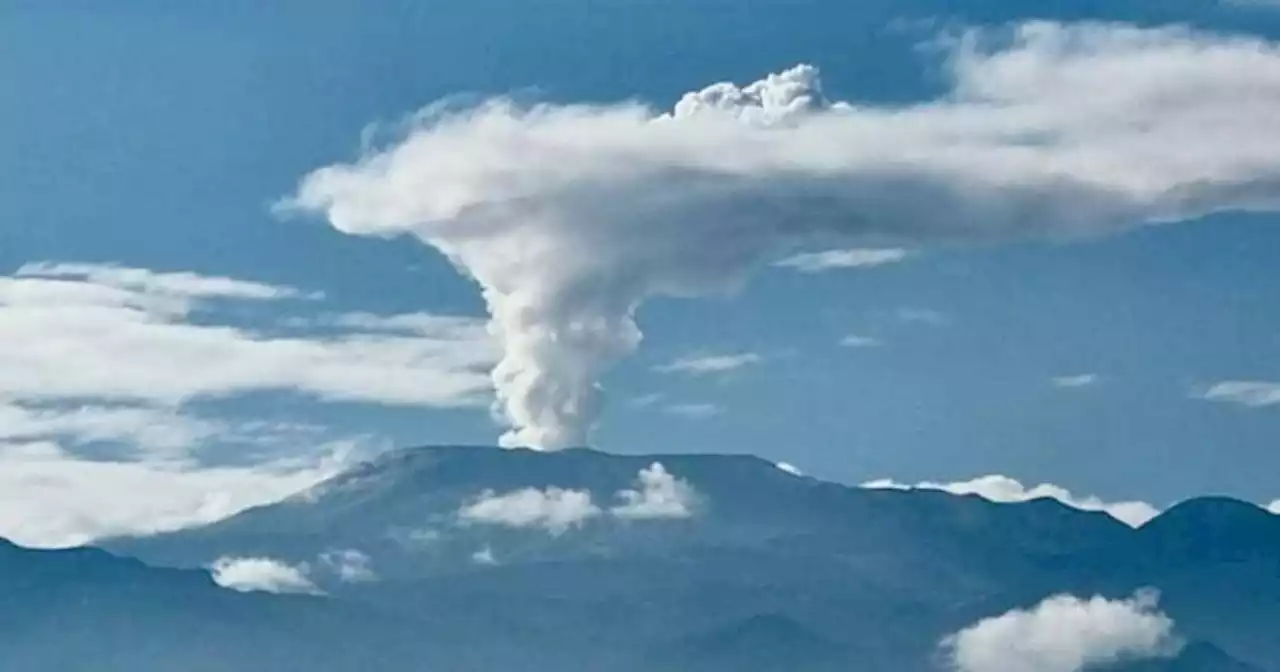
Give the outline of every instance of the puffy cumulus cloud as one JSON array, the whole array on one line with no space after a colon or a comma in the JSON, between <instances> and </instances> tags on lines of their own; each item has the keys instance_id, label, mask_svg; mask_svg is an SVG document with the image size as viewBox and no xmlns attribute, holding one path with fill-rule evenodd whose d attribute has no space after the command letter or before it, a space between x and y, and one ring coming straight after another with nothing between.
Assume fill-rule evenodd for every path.
<instances>
[{"instance_id":1,"label":"puffy cumulus cloud","mask_svg":"<svg viewBox=\"0 0 1280 672\"><path fill-rule=\"evenodd\" d=\"M681 358L668 363L654 367L655 371L662 373L678 373L697 376L729 372L763 362L763 357L757 353L745 352L732 354L714 355L701 355Z\"/></svg>"},{"instance_id":2,"label":"puffy cumulus cloud","mask_svg":"<svg viewBox=\"0 0 1280 672\"><path fill-rule=\"evenodd\" d=\"M176 460L110 461L79 457L50 441L18 443L0 442L0 536L27 546L47 548L78 546L102 537L153 534L217 521L252 506L278 501L336 474L362 451L358 444L343 442L319 449L315 458L279 460L244 466L204 466Z\"/></svg>"},{"instance_id":3,"label":"puffy cumulus cloud","mask_svg":"<svg viewBox=\"0 0 1280 672\"><path fill-rule=\"evenodd\" d=\"M595 504L591 491L566 489L552 486L544 489L526 488L500 494L488 489L473 500L462 505L456 513L461 525L481 524L520 528L542 528L554 535L559 535L607 512ZM614 496L621 502L607 511L610 516L630 520L684 518L692 516L697 502L697 493L689 483L670 474L661 463L655 462L637 473L634 488L620 489Z\"/></svg>"},{"instance_id":4,"label":"puffy cumulus cloud","mask_svg":"<svg viewBox=\"0 0 1280 672\"><path fill-rule=\"evenodd\" d=\"M794 269L803 273L818 273L839 269L873 267L903 261L908 255L906 250L893 248L879 249L854 248L852 249L839 249L813 253L800 253L774 262L774 266Z\"/></svg>"},{"instance_id":5,"label":"puffy cumulus cloud","mask_svg":"<svg viewBox=\"0 0 1280 672\"><path fill-rule=\"evenodd\" d=\"M502 442L550 449L586 444L602 400L597 382L607 368L639 347L636 308L653 296L693 297L732 291L752 270L806 247L920 248L1037 237L1060 239L1101 235L1228 210L1276 210L1280 197L1280 46L1262 39L1167 28L1033 22L1009 30L973 32L951 40L945 63L951 89L934 100L892 106L833 102L824 96L816 69L805 64L743 87L724 82L687 94L667 113L636 103L522 105L500 98L463 111L436 105L391 145L308 174L281 210L321 213L341 232L371 236L413 235L440 251L481 286L504 355L492 373L499 409L511 429Z\"/></svg>"},{"instance_id":6,"label":"puffy cumulus cloud","mask_svg":"<svg viewBox=\"0 0 1280 672\"><path fill-rule=\"evenodd\" d=\"M684 518L691 517L697 502L697 495L691 485L669 473L661 463L656 462L639 471L634 489L625 489L615 494L623 502L609 510L612 515L626 519L651 519Z\"/></svg>"},{"instance_id":7,"label":"puffy cumulus cloud","mask_svg":"<svg viewBox=\"0 0 1280 672\"><path fill-rule=\"evenodd\" d=\"M1256 381L1225 381L1214 384L1196 395L1204 400L1231 403L1253 408L1258 408L1276 405L1280 404L1280 383Z\"/></svg>"},{"instance_id":8,"label":"puffy cumulus cloud","mask_svg":"<svg viewBox=\"0 0 1280 672\"><path fill-rule=\"evenodd\" d=\"M1133 527L1139 526L1158 515L1161 510L1145 502L1137 501L1107 502L1095 496L1077 496L1068 490L1059 486L1045 483L1029 487L1014 479L1003 475L987 475L970 480L950 483L930 482L907 484L887 479L874 480L864 483L860 486L869 489L936 490L958 495L977 495L991 501L1004 503L1021 502L1043 498L1051 498L1071 507L1086 511L1101 511Z\"/></svg>"},{"instance_id":9,"label":"puffy cumulus cloud","mask_svg":"<svg viewBox=\"0 0 1280 672\"><path fill-rule=\"evenodd\" d=\"M941 645L958 672L1075 672L1117 662L1173 657L1181 650L1181 642L1174 632L1174 622L1158 610L1158 594L1153 591L1140 591L1129 599L1111 600L1098 596L1085 600L1069 595L1052 596L1030 609L1016 609L999 616L985 619L944 639Z\"/></svg>"},{"instance_id":10,"label":"puffy cumulus cloud","mask_svg":"<svg viewBox=\"0 0 1280 672\"><path fill-rule=\"evenodd\" d=\"M365 553L356 549L337 549L323 552L319 557L320 564L335 575L344 583L362 583L375 581L379 578L373 568L372 559Z\"/></svg>"},{"instance_id":11,"label":"puffy cumulus cloud","mask_svg":"<svg viewBox=\"0 0 1280 672\"><path fill-rule=\"evenodd\" d=\"M486 490L475 500L462 506L456 515L463 524L479 524L498 525L516 528L542 528L554 535L562 534L571 528L580 526L603 512L593 503L591 492L584 490L575 490L550 487L542 490L529 488L498 494L491 490Z\"/></svg>"},{"instance_id":12,"label":"puffy cumulus cloud","mask_svg":"<svg viewBox=\"0 0 1280 672\"><path fill-rule=\"evenodd\" d=\"M274 559L262 557L223 557L215 561L210 568L213 579L220 586L241 592L267 592L281 594L322 594L319 589L308 576L310 569L305 563L295 566Z\"/></svg>"},{"instance_id":13,"label":"puffy cumulus cloud","mask_svg":"<svg viewBox=\"0 0 1280 672\"><path fill-rule=\"evenodd\" d=\"M1068 389L1088 387L1097 384L1101 379L1099 375L1092 373L1069 375L1054 377L1050 379L1050 383L1055 387Z\"/></svg>"},{"instance_id":14,"label":"puffy cumulus cloud","mask_svg":"<svg viewBox=\"0 0 1280 672\"><path fill-rule=\"evenodd\" d=\"M453 407L483 404L490 397L486 371L496 359L496 352L481 320L442 316L429 333L391 334L378 330L344 331L340 334L280 336L220 324L204 301L213 297L229 300L271 300L297 296L298 290L227 278L63 264L25 267L16 274L0 278L0 399L29 403L92 399L118 404L173 406L187 401L257 391L289 391L324 399L435 407ZM67 422L127 424L139 416L99 409ZM398 318L424 327L430 317L415 315Z\"/></svg>"}]
</instances>

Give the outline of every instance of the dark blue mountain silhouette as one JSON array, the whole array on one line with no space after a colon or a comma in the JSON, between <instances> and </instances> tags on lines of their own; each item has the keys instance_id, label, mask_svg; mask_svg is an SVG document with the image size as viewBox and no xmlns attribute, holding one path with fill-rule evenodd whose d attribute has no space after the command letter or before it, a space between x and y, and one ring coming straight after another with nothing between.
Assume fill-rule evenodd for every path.
<instances>
[{"instance_id":1,"label":"dark blue mountain silhouette","mask_svg":"<svg viewBox=\"0 0 1280 672\"><path fill-rule=\"evenodd\" d=\"M277 504L252 509L214 525L146 538L105 540L103 550L34 551L0 543L0 670L13 671L303 670L327 671L554 669L559 671L848 670L908 672L939 670L939 640L981 619L1061 593L1123 597L1144 586L1162 591L1162 606L1191 645L1176 660L1134 662L1122 672L1280 672L1280 518L1251 505L1219 498L1185 501L1136 531L1099 513L1081 512L1047 499L1012 506L934 492L871 491L794 476L764 460L743 456L691 455L617 456L586 449L547 454L489 448L445 447L394 451ZM590 491L599 512L578 526L556 531L464 523L457 511L482 493L551 486ZM203 568L222 556L261 556L307 565L326 596L241 594L216 586ZM644 521L610 515L618 490L633 487L638 471L656 462L693 488L692 516ZM326 552L346 549L366 553L379 580L352 583L320 559Z\"/></svg>"}]
</instances>

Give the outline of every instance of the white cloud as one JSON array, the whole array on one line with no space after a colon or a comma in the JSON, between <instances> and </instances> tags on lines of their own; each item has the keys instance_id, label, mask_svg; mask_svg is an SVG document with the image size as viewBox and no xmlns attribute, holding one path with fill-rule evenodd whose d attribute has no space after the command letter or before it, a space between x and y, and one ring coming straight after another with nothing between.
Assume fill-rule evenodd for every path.
<instances>
[{"instance_id":1,"label":"white cloud","mask_svg":"<svg viewBox=\"0 0 1280 672\"><path fill-rule=\"evenodd\" d=\"M462 506L458 512L459 520L465 524L485 524L519 528L543 528L554 535L562 534L571 528L581 526L587 521L601 514L601 509L593 503L591 492L584 490L575 490L549 487L543 490L527 488L502 494L487 489L475 500Z\"/></svg>"},{"instance_id":2,"label":"white cloud","mask_svg":"<svg viewBox=\"0 0 1280 672\"><path fill-rule=\"evenodd\" d=\"M22 545L37 547L64 547L81 545L106 536L150 534L213 522L250 507L279 500L331 476L347 465L356 453L350 443L316 451L322 456L308 460L281 460L248 466L201 467L184 462L160 461L104 461L76 457L51 441L0 444L0 535Z\"/></svg>"},{"instance_id":3,"label":"white cloud","mask_svg":"<svg viewBox=\"0 0 1280 672\"><path fill-rule=\"evenodd\" d=\"M303 335L278 335L279 324L264 332L224 324L222 309L242 307L239 303L307 299L290 308L314 310L320 294L233 278L102 265L45 263L25 265L12 275L0 275L0 517L0 534L33 546L79 545L103 536L152 533L211 522L251 506L280 499L332 475L345 458L330 452L364 442L333 442L327 428L284 421L205 416L191 411L190 402L264 391L292 392L320 399L440 407L483 405L489 397L486 369L496 360L493 345L480 319L423 315L297 315ZM246 447L233 465L208 462L219 451ZM322 322L333 328L325 336L312 333ZM310 455L298 456L299 446L312 446Z\"/></svg>"},{"instance_id":4,"label":"white cloud","mask_svg":"<svg viewBox=\"0 0 1280 672\"><path fill-rule=\"evenodd\" d=\"M1280 498L1273 501L1266 507L1268 511L1274 514L1280 515Z\"/></svg>"},{"instance_id":5,"label":"white cloud","mask_svg":"<svg viewBox=\"0 0 1280 672\"><path fill-rule=\"evenodd\" d=\"M295 298L319 299L324 295L317 293L305 293L293 287L274 285L217 276L205 276L189 272L159 272L148 269L132 268L106 264L68 263L41 262L23 265L16 273L16 277L67 279L151 295L168 296L179 298L225 298L247 300L275 300Z\"/></svg>"},{"instance_id":6,"label":"white cloud","mask_svg":"<svg viewBox=\"0 0 1280 672\"><path fill-rule=\"evenodd\" d=\"M663 407L663 412L683 418L694 420L711 418L720 415L725 410L720 405L708 403L680 403L678 404L670 404Z\"/></svg>"},{"instance_id":7,"label":"white cloud","mask_svg":"<svg viewBox=\"0 0 1280 672\"><path fill-rule=\"evenodd\" d=\"M965 481L948 483L926 482L906 484L887 479L883 479L866 482L861 487L871 489L891 489L908 490L915 489L944 491L956 495L977 495L994 502L1008 503L1021 502L1048 497L1083 511L1102 511L1131 526L1136 527L1159 515L1159 509L1145 502L1137 501L1107 502L1093 496L1078 497L1063 487L1047 483L1028 487L1016 480L1002 475L988 475Z\"/></svg>"},{"instance_id":8,"label":"white cloud","mask_svg":"<svg viewBox=\"0 0 1280 672\"><path fill-rule=\"evenodd\" d=\"M305 564L293 566L271 558L245 557L223 557L214 562L210 569L215 582L220 586L241 592L266 592L282 594L321 594L319 590L308 577L309 567Z\"/></svg>"},{"instance_id":9,"label":"white cloud","mask_svg":"<svg viewBox=\"0 0 1280 672\"><path fill-rule=\"evenodd\" d=\"M0 397L0 442L25 442L62 438L76 444L99 442L122 442L148 453L180 453L213 436L231 433L233 428L222 422L200 418L167 408L121 405L36 406L6 401Z\"/></svg>"},{"instance_id":10,"label":"white cloud","mask_svg":"<svg viewBox=\"0 0 1280 672\"><path fill-rule=\"evenodd\" d=\"M1188 28L1032 22L1007 30L968 33L950 41L944 67L951 87L933 100L893 105L839 104L823 97L816 68L801 66L743 87L724 82L687 95L667 114L636 103L522 106L500 99L464 111L437 105L390 147L307 174L283 209L321 213L341 232L371 236L413 235L442 252L481 286L504 354L492 377L510 430L504 443L552 448L585 444L599 411L598 381L605 370L639 346L636 308L653 296L695 297L732 291L755 269L806 247L876 245L915 249L1026 238L1066 239L1109 234L1231 210L1276 210L1280 200L1280 47L1260 38L1198 32Z\"/></svg>"},{"instance_id":11,"label":"white cloud","mask_svg":"<svg viewBox=\"0 0 1280 672\"><path fill-rule=\"evenodd\" d=\"M189 401L256 391L290 391L323 399L441 407L480 405L489 397L486 373L496 354L481 322L464 318L440 318L452 326L427 336L353 332L330 336L270 336L243 328L221 325L199 299L216 296L228 299L266 299L293 291L225 278L207 278L190 274L156 274L133 268L124 280L108 271L85 272L82 279L64 269L80 265L28 266L17 276L0 276L0 391L0 398L29 403L89 399L117 404L171 406ZM29 276L33 273L57 274L57 278ZM117 410L114 422L127 420Z\"/></svg>"},{"instance_id":12,"label":"white cloud","mask_svg":"<svg viewBox=\"0 0 1280 672\"><path fill-rule=\"evenodd\" d=\"M1099 382L1100 378L1097 374L1091 373L1086 374L1068 375L1051 378L1050 382L1054 387L1063 388L1080 388L1094 385Z\"/></svg>"},{"instance_id":13,"label":"white cloud","mask_svg":"<svg viewBox=\"0 0 1280 672\"><path fill-rule=\"evenodd\" d=\"M491 547L486 546L472 554L471 558L473 563L488 566L494 566L499 564Z\"/></svg>"},{"instance_id":14,"label":"white cloud","mask_svg":"<svg viewBox=\"0 0 1280 672\"><path fill-rule=\"evenodd\" d=\"M948 318L944 313L930 308L908 307L904 307L896 310L896 316L899 321L906 323L918 324L937 327L944 326L948 323Z\"/></svg>"},{"instance_id":15,"label":"white cloud","mask_svg":"<svg viewBox=\"0 0 1280 672\"><path fill-rule=\"evenodd\" d=\"M619 491L616 496L624 502L609 511L615 516L627 519L646 519L685 518L692 515L697 496L691 485L685 481L675 478L660 462L656 462L637 473L636 488Z\"/></svg>"},{"instance_id":16,"label":"white cloud","mask_svg":"<svg viewBox=\"0 0 1280 672\"><path fill-rule=\"evenodd\" d=\"M1175 656L1181 648L1181 641L1174 633L1174 622L1158 610L1158 594L1152 591L1141 591L1129 599L1111 600L1098 596L1085 600L1069 595L1052 596L1028 610L1015 609L999 616L985 619L944 639L942 646L958 672L1079 672L1104 664Z\"/></svg>"},{"instance_id":17,"label":"white cloud","mask_svg":"<svg viewBox=\"0 0 1280 672\"><path fill-rule=\"evenodd\" d=\"M655 371L663 373L681 373L696 376L723 373L737 370L749 366L761 363L764 359L757 353L746 352L741 353L718 355L701 355L681 358L666 364L654 367Z\"/></svg>"},{"instance_id":18,"label":"white cloud","mask_svg":"<svg viewBox=\"0 0 1280 672\"><path fill-rule=\"evenodd\" d=\"M774 465L779 469L793 476L804 476L803 472L798 468L790 463L786 462L778 462Z\"/></svg>"},{"instance_id":19,"label":"white cloud","mask_svg":"<svg viewBox=\"0 0 1280 672\"><path fill-rule=\"evenodd\" d=\"M851 348L868 348L879 347L883 345L882 341L876 338L860 335L853 334L845 336L840 342L840 345Z\"/></svg>"},{"instance_id":20,"label":"white cloud","mask_svg":"<svg viewBox=\"0 0 1280 672\"><path fill-rule=\"evenodd\" d=\"M460 507L457 513L459 522L464 525L475 524L497 525L516 528L542 528L554 535L559 535L605 513L593 500L592 493L586 490L574 490L551 486L544 489L526 488L500 494L487 489L478 497ZM697 494L689 483L670 474L661 463L655 462L637 473L635 487L618 491L614 496L622 502L608 510L609 515L630 520L684 518L692 515L697 501Z\"/></svg>"},{"instance_id":21,"label":"white cloud","mask_svg":"<svg viewBox=\"0 0 1280 672\"><path fill-rule=\"evenodd\" d=\"M906 250L891 248L882 249L855 248L829 250L821 252L796 254L776 262L772 265L779 267L791 268L803 273L819 273L831 270L854 268L869 268L899 262L907 258L908 254Z\"/></svg>"},{"instance_id":22,"label":"white cloud","mask_svg":"<svg viewBox=\"0 0 1280 672\"><path fill-rule=\"evenodd\" d=\"M1232 403L1252 408L1258 408L1280 404L1280 383L1256 381L1223 381L1215 384L1199 394L1200 398L1207 400Z\"/></svg>"},{"instance_id":23,"label":"white cloud","mask_svg":"<svg viewBox=\"0 0 1280 672\"><path fill-rule=\"evenodd\" d=\"M475 318L467 317L437 315L429 313L408 313L389 315L381 315L363 312L354 312L332 315L327 315L315 320L303 320L299 324L330 324L335 326L372 332L387 332L416 334L448 339L471 339L484 340L483 327Z\"/></svg>"},{"instance_id":24,"label":"white cloud","mask_svg":"<svg viewBox=\"0 0 1280 672\"><path fill-rule=\"evenodd\" d=\"M356 549L328 550L319 556L320 563L330 571L337 575L342 582L351 583L361 583L375 581L379 578L373 568L372 559L366 554Z\"/></svg>"}]
</instances>

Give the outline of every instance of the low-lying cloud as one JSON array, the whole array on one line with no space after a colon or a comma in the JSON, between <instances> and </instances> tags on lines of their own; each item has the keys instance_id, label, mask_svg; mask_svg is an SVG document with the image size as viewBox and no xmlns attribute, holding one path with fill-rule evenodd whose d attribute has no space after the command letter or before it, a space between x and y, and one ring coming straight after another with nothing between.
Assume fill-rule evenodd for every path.
<instances>
[{"instance_id":1,"label":"low-lying cloud","mask_svg":"<svg viewBox=\"0 0 1280 672\"><path fill-rule=\"evenodd\" d=\"M184 461L152 460L113 461L78 457L53 441L7 443L0 440L0 535L24 546L47 548L78 546L103 537L160 533L217 521L253 506L278 501L332 476L352 461L354 445L344 443L316 448L315 455L306 459L280 459L239 466L203 466Z\"/></svg>"},{"instance_id":2,"label":"low-lying cloud","mask_svg":"<svg viewBox=\"0 0 1280 672\"><path fill-rule=\"evenodd\" d=\"M1112 663L1172 657L1180 651L1183 642L1174 634L1174 621L1158 610L1158 592L1140 591L1129 599L1111 600L1098 596L1082 599L1069 595L1052 596L1030 609L1016 609L999 616L984 619L944 639L941 646L956 672L1077 672Z\"/></svg>"},{"instance_id":3,"label":"low-lying cloud","mask_svg":"<svg viewBox=\"0 0 1280 672\"><path fill-rule=\"evenodd\" d=\"M319 589L308 576L310 569L306 564L295 566L274 559L262 557L223 557L214 562L210 568L213 579L220 586L240 592L266 592L280 594L322 594Z\"/></svg>"},{"instance_id":4,"label":"low-lying cloud","mask_svg":"<svg viewBox=\"0 0 1280 672\"><path fill-rule=\"evenodd\" d=\"M612 508L609 512L620 518L637 520L652 519L685 518L692 516L696 500L695 490L685 481L677 478L666 470L661 463L655 462L638 473L634 489L626 489L617 493L617 497L622 500L621 504Z\"/></svg>"},{"instance_id":5,"label":"low-lying cloud","mask_svg":"<svg viewBox=\"0 0 1280 672\"><path fill-rule=\"evenodd\" d=\"M488 490L459 510L458 517L463 523L499 525L515 528L543 528L554 535L562 534L571 528L578 527L602 513L601 509L593 503L590 491L549 487L544 489L528 488L501 494Z\"/></svg>"},{"instance_id":6,"label":"low-lying cloud","mask_svg":"<svg viewBox=\"0 0 1280 672\"><path fill-rule=\"evenodd\" d=\"M373 567L373 562L369 555L357 549L338 549L323 552L319 557L320 565L330 571L341 581L345 583L363 583L375 581L379 578Z\"/></svg>"},{"instance_id":7,"label":"low-lying cloud","mask_svg":"<svg viewBox=\"0 0 1280 672\"><path fill-rule=\"evenodd\" d=\"M908 484L886 479L873 480L862 484L862 488L909 490L915 489L944 491L956 495L978 495L990 501L1003 503L1022 502L1043 498L1051 498L1071 507L1086 511L1101 511L1133 527L1137 527L1158 515L1161 510L1143 501L1108 502L1094 496L1078 496L1066 489L1056 485L1045 483L1028 487L1015 479L1001 475L987 475L970 480L947 483L931 482Z\"/></svg>"},{"instance_id":8,"label":"low-lying cloud","mask_svg":"<svg viewBox=\"0 0 1280 672\"><path fill-rule=\"evenodd\" d=\"M613 495L618 504L606 510L596 504L591 491L553 487L520 489L500 494L488 489L471 501L463 504L457 512L458 521L464 525L482 524L518 528L542 528L555 537L604 515L629 520L652 520L687 518L694 514L699 495L688 482L673 475L658 461L637 472L633 487L620 490Z\"/></svg>"}]
</instances>

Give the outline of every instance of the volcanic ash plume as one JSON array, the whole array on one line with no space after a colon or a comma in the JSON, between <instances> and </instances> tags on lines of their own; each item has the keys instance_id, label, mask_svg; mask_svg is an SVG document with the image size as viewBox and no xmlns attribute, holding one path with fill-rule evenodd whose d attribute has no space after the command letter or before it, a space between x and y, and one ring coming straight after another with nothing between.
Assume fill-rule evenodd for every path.
<instances>
[{"instance_id":1,"label":"volcanic ash plume","mask_svg":"<svg viewBox=\"0 0 1280 672\"><path fill-rule=\"evenodd\" d=\"M502 444L552 449L585 444L600 408L599 380L611 364L635 351L642 337L634 319L637 308L652 296L694 297L729 291L754 268L792 251L834 244L888 244L913 247L1039 237L1066 238L1109 233L1231 209L1277 209L1280 195L1280 51L1273 43L1169 29L1034 23L1000 42L978 32L957 40L947 61L953 89L941 99L903 106L862 106L826 100L815 68L803 65L743 87L722 83L686 95L667 113L636 104L520 106L501 98L462 112L424 114L396 143L349 163L322 168L305 177L289 207L321 213L338 229L350 234L391 236L409 233L440 251L481 286L504 357L493 372L498 410L510 428Z\"/></svg>"}]
</instances>

